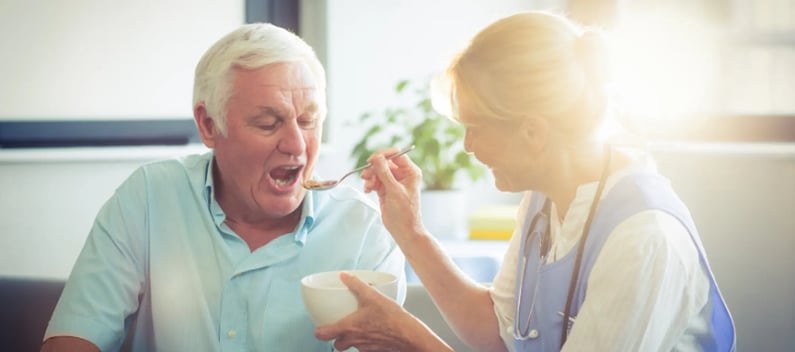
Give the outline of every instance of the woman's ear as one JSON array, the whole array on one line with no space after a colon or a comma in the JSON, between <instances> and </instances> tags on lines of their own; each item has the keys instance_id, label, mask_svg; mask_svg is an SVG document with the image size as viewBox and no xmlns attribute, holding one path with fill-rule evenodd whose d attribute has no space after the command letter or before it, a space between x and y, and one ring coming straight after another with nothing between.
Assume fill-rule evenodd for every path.
<instances>
[{"instance_id":1,"label":"woman's ear","mask_svg":"<svg viewBox=\"0 0 795 352\"><path fill-rule=\"evenodd\" d=\"M525 140L525 142L533 152L539 152L543 150L547 144L549 133L549 122L544 118L537 116L527 116L520 125L521 135Z\"/></svg>"},{"instance_id":2,"label":"woman's ear","mask_svg":"<svg viewBox=\"0 0 795 352\"><path fill-rule=\"evenodd\" d=\"M206 107L202 101L194 106L194 117L199 134L204 144L209 148L213 148L215 144L215 140L220 137L220 131L218 130L214 120L208 115Z\"/></svg>"}]
</instances>

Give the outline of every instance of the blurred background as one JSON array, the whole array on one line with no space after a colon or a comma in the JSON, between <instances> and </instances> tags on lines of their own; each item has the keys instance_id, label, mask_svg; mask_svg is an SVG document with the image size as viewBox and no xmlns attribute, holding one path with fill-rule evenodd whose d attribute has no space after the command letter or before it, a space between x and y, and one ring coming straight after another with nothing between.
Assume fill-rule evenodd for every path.
<instances>
[{"instance_id":1,"label":"blurred background","mask_svg":"<svg viewBox=\"0 0 795 352\"><path fill-rule=\"evenodd\" d=\"M110 1L106 0L0 0L0 221L0 276L66 279L99 207L134 168L145 162L204 150L196 138L191 112L192 74L201 54L217 39L244 22L269 21L294 30L312 45L327 68L329 105L319 172L331 178L355 166L351 150L365 132L357 123L362 114L402 103L393 87L400 79L420 83L444 69L449 59L481 28L496 19L518 11L543 9L564 14L586 24L602 28L611 39L616 92L624 123L645 137L660 166L688 205L699 228L716 276L736 320L739 350L791 351L795 338L795 206L795 0L489 0L235 0ZM464 209L471 221L475 213L501 221L521 197L517 194L496 192L489 175L475 181L460 176L455 186L465 194ZM467 221L445 235L450 251L499 250L504 238L480 242L472 237ZM481 211L501 209L499 214Z\"/></svg>"}]
</instances>

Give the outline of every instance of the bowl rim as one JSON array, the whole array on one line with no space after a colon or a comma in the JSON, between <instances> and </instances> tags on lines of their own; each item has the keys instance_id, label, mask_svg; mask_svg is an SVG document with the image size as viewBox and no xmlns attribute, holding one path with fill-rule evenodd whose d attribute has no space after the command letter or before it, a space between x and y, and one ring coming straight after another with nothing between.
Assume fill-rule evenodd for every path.
<instances>
[{"instance_id":1,"label":"bowl rim","mask_svg":"<svg viewBox=\"0 0 795 352\"><path fill-rule=\"evenodd\" d=\"M396 282L399 280L398 276L390 272L378 270L362 269L354 269L348 270L343 269L339 270L334 270L318 272L308 274L301 278L300 282L302 287L330 290L350 290L344 284L340 287L330 287L314 285L308 282L311 277L322 275L336 274L338 275L342 272L346 272L355 275L358 273L373 273L382 274L388 276L389 280L372 285L374 287L378 287L391 284Z\"/></svg>"}]
</instances>

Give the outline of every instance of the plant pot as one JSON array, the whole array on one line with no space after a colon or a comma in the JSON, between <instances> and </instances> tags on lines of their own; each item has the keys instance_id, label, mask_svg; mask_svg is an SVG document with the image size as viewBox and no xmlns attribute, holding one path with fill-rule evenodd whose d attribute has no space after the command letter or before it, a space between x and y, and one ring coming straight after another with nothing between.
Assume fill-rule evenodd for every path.
<instances>
[{"instance_id":1,"label":"plant pot","mask_svg":"<svg viewBox=\"0 0 795 352\"><path fill-rule=\"evenodd\" d=\"M468 238L467 209L466 191L458 190L432 191L422 191L421 198L421 215L425 226L428 231L438 239L451 240L464 240Z\"/></svg>"}]
</instances>

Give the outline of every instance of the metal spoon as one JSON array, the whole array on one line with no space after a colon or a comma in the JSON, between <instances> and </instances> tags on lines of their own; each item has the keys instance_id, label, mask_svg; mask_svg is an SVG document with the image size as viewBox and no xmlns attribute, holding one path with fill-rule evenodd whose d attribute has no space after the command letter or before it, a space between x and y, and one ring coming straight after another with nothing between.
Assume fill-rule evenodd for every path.
<instances>
[{"instance_id":1,"label":"metal spoon","mask_svg":"<svg viewBox=\"0 0 795 352\"><path fill-rule=\"evenodd\" d=\"M308 190L327 190L335 187L346 178L351 175L359 172L373 165L369 163L349 172L344 175L338 180L327 180L323 181L307 180L303 183L303 187ZM414 145L410 145L396 153L388 155L386 159L391 159L407 153L414 149L416 147Z\"/></svg>"}]
</instances>

